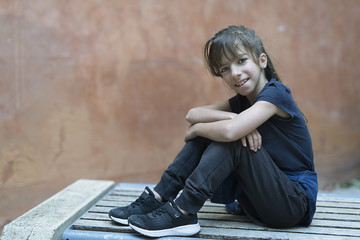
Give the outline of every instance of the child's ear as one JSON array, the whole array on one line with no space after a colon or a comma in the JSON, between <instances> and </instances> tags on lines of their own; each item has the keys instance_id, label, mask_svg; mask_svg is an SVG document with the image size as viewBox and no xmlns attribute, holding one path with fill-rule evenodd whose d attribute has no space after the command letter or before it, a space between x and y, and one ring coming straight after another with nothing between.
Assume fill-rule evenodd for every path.
<instances>
[{"instance_id":1,"label":"child's ear","mask_svg":"<svg viewBox=\"0 0 360 240\"><path fill-rule=\"evenodd\" d=\"M259 57L259 64L261 68L265 69L267 65L267 55L264 53L262 53Z\"/></svg>"}]
</instances>

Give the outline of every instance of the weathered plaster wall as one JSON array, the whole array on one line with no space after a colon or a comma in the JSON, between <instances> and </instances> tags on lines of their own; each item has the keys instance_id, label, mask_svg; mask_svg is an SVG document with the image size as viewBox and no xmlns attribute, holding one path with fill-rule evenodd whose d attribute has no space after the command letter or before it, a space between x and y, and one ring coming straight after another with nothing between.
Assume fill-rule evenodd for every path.
<instances>
[{"instance_id":1,"label":"weathered plaster wall","mask_svg":"<svg viewBox=\"0 0 360 240\"><path fill-rule=\"evenodd\" d=\"M308 118L314 146L316 164L322 186L334 182L360 176L360 109L359 105L360 75L360 29L358 25L360 4L358 0L320 0L290 1L286 0L252 1L189 0L183 1L168 0L52 1L40 1L0 0L0 204L0 224L14 218L44 199L79 178L108 179L119 181L156 182L162 170L166 168L183 144L183 136L187 125L183 118L191 106L214 103L231 95L220 79L211 78L202 64L202 48L206 40L219 30L229 25L243 24L256 29L262 38L285 83L291 87L296 101Z\"/></svg>"}]
</instances>

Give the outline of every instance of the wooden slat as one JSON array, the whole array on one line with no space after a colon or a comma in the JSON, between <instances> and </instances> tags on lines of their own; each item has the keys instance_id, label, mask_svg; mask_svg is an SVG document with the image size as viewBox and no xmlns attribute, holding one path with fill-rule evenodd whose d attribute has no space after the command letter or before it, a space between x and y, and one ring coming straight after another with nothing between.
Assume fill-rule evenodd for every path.
<instances>
[{"instance_id":1,"label":"wooden slat","mask_svg":"<svg viewBox=\"0 0 360 240\"><path fill-rule=\"evenodd\" d=\"M322 195L321 194L317 197L317 201L337 202L344 202L355 203L360 204L360 196L355 197L357 196L350 197L352 196L346 197L340 197L336 196Z\"/></svg>"},{"instance_id":2,"label":"wooden slat","mask_svg":"<svg viewBox=\"0 0 360 240\"><path fill-rule=\"evenodd\" d=\"M360 204L355 203L351 203L345 202L347 203L343 202L345 203L339 202L317 202L316 206L325 207L338 207L352 209L360 209Z\"/></svg>"},{"instance_id":3,"label":"wooden slat","mask_svg":"<svg viewBox=\"0 0 360 240\"><path fill-rule=\"evenodd\" d=\"M311 226L306 228L302 227L297 227L285 229L274 229L262 227L251 223L235 222L222 221L212 220L203 220L199 220L201 226L208 227L214 227L224 229L232 229L255 230L270 231L283 232L296 233L317 234L321 234L325 235L330 233L334 235L343 236L360 236L360 229L354 229L334 228L330 226L324 227Z\"/></svg>"},{"instance_id":4,"label":"wooden slat","mask_svg":"<svg viewBox=\"0 0 360 240\"><path fill-rule=\"evenodd\" d=\"M343 214L348 215L352 215L358 217L355 219L360 218L360 211L358 210L347 209L337 208L317 208L316 214L331 214L340 216ZM204 206L204 207L200 209L200 212L222 213L227 213L225 209L225 207L219 207L217 208ZM108 213L112 208L113 210L114 206L95 206L89 210L91 211L89 212Z\"/></svg>"},{"instance_id":5,"label":"wooden slat","mask_svg":"<svg viewBox=\"0 0 360 240\"><path fill-rule=\"evenodd\" d=\"M327 194L319 194L317 198L318 203L319 202L343 202L356 203L360 204L360 196L356 196L352 197L351 196L345 197L331 195L331 196ZM124 188L117 186L110 195L128 196L132 196L136 198L143 192L144 188L132 188L134 189L128 188Z\"/></svg>"},{"instance_id":6,"label":"wooden slat","mask_svg":"<svg viewBox=\"0 0 360 240\"><path fill-rule=\"evenodd\" d=\"M80 219L73 224L72 228L76 230L100 231L113 232L118 232L122 233L122 232L126 233L133 232L132 229L128 226L124 226L117 224L116 224L110 220L102 221L104 220L96 220L90 219L92 220L86 219Z\"/></svg>"},{"instance_id":7,"label":"wooden slat","mask_svg":"<svg viewBox=\"0 0 360 240\"><path fill-rule=\"evenodd\" d=\"M303 240L344 240L354 240L359 238L357 237L341 236L329 234L318 234L312 235L300 233L285 232L275 231L262 231L254 230L248 231L250 230L236 229L227 229L223 231L218 231L217 229L204 227L201 231L202 237L207 238L205 237L215 238L217 237L221 239L257 239L255 240L262 239L274 239L278 240L280 239Z\"/></svg>"},{"instance_id":8,"label":"wooden slat","mask_svg":"<svg viewBox=\"0 0 360 240\"><path fill-rule=\"evenodd\" d=\"M322 207L329 207L344 208L360 210L360 204L358 203L347 202L327 201L318 201L317 204L317 206ZM135 200L139 194L135 196L119 195L109 195L107 196L102 200L111 202L111 201L115 202L124 201L128 201L130 202ZM211 203L208 204L211 205Z\"/></svg>"}]
</instances>

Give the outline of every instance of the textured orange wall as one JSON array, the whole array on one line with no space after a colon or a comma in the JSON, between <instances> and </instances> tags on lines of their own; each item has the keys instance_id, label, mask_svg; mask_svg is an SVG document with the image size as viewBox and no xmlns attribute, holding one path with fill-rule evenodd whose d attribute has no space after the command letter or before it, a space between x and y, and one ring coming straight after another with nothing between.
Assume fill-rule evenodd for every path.
<instances>
[{"instance_id":1,"label":"textured orange wall","mask_svg":"<svg viewBox=\"0 0 360 240\"><path fill-rule=\"evenodd\" d=\"M360 2L356 0L311 0L297 1L281 0L257 1L176 0L42 1L0 0L0 172L0 225L10 220L78 178L111 179L118 181L156 182L162 170L166 168L183 144L183 136L187 125L183 117L191 106L210 104L231 96L221 80L210 77L204 67L202 59L202 48L206 40L219 30L229 25L243 24L255 29L262 38L285 84L291 87L296 101L308 118L314 146L316 166L322 186L335 181L341 181L360 176L360 109L359 105L360 75L360 31L359 24Z\"/></svg>"}]
</instances>

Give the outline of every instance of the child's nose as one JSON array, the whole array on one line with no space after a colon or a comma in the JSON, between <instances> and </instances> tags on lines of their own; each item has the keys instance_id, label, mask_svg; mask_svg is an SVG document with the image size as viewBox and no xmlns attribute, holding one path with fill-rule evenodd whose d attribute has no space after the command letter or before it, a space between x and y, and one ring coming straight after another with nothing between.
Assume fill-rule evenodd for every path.
<instances>
[{"instance_id":1,"label":"child's nose","mask_svg":"<svg viewBox=\"0 0 360 240\"><path fill-rule=\"evenodd\" d=\"M237 66L234 64L232 64L231 67L231 72L232 76L237 77L235 76L239 76L243 73L242 72L239 66Z\"/></svg>"}]
</instances>

